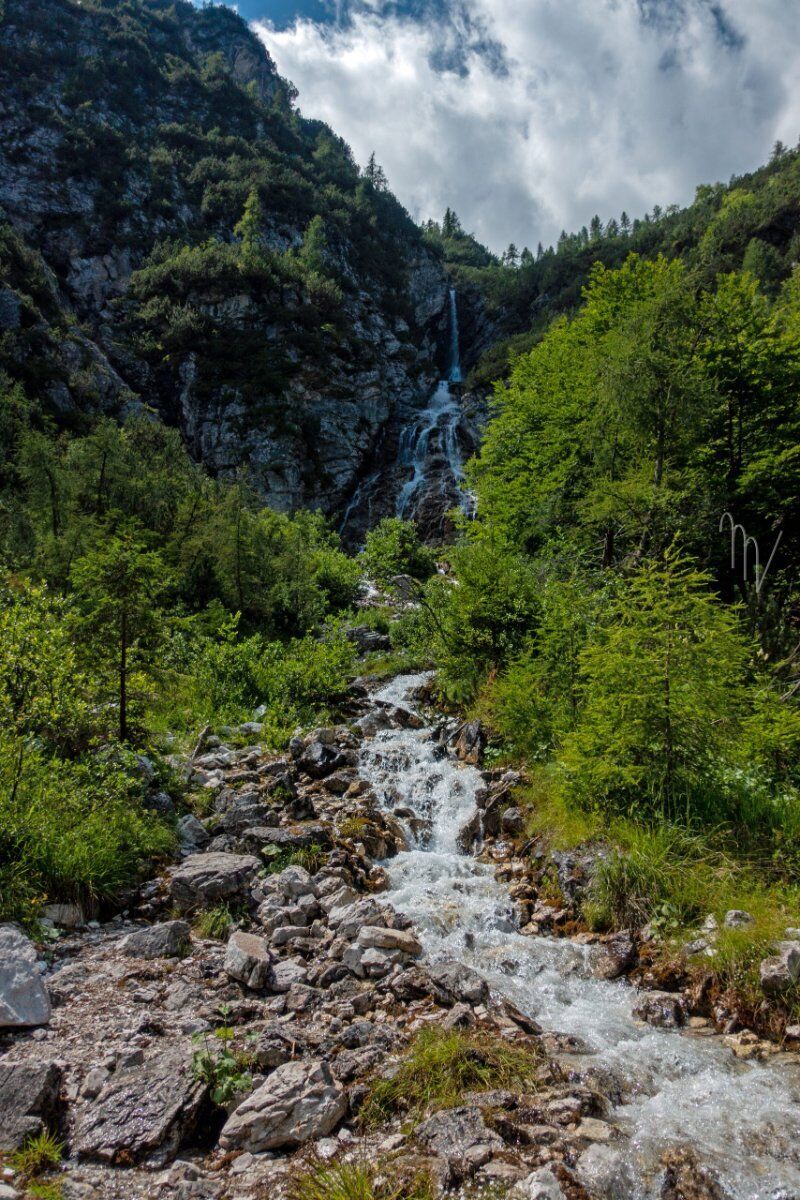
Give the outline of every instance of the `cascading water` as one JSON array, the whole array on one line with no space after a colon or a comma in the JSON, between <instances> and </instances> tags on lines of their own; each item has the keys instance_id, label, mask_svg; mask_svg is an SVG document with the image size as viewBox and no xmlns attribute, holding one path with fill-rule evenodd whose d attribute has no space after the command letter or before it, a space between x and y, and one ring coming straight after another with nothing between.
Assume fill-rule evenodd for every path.
<instances>
[{"instance_id":1,"label":"cascading water","mask_svg":"<svg viewBox=\"0 0 800 1200\"><path fill-rule=\"evenodd\" d=\"M456 289L451 288L449 293L450 333L450 360L446 379L440 380L428 406L415 424L404 431L400 446L400 465L411 469L411 474L402 486L397 501L396 512L399 517L413 517L431 474L432 449L439 449L446 459L449 481L458 493L458 502L464 512L471 514L474 509L474 498L460 487L464 478L463 461L458 440L458 429L462 414L458 394L450 386L462 383Z\"/></svg>"},{"instance_id":2,"label":"cascading water","mask_svg":"<svg viewBox=\"0 0 800 1200\"><path fill-rule=\"evenodd\" d=\"M390 884L386 900L413 920L429 957L456 959L478 970L498 994L504 994L548 1029L579 1036L588 1044L589 1054L574 1058L575 1069L613 1077L624 1099L612 1115L622 1134L619 1142L593 1145L578 1161L579 1175L594 1194L616 1200L655 1200L661 1189L660 1155L669 1145L692 1146L702 1163L716 1171L733 1200L798 1200L800 1196L800 1067L793 1063L763 1064L737 1061L719 1039L637 1025L631 1015L636 993L625 984L599 981L591 976L592 949L564 939L520 935L513 906L490 867L458 851L458 833L474 814L476 790L483 784L478 771L442 754L433 728L390 730L378 734L363 747L359 769L388 808L411 808L425 832L406 830L410 849L386 863ZM408 697L427 675L398 677L377 694L377 699L411 709Z\"/></svg>"}]
</instances>

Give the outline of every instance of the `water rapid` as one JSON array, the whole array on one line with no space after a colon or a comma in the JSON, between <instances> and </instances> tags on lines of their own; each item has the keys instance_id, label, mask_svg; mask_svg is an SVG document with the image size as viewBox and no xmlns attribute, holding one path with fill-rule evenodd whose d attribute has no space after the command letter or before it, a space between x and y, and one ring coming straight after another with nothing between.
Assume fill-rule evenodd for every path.
<instances>
[{"instance_id":1,"label":"water rapid","mask_svg":"<svg viewBox=\"0 0 800 1200\"><path fill-rule=\"evenodd\" d=\"M612 1200L655 1200L661 1189L660 1154L670 1146L692 1146L702 1164L714 1169L733 1200L800 1200L800 1069L793 1061L765 1064L738 1061L719 1038L642 1026L632 1019L635 991L623 982L606 983L591 976L593 949L564 939L520 935L512 902L490 866L458 851L458 833L474 813L476 792L483 782L479 772L444 753L432 726L416 730L386 730L364 744L359 768L388 810L410 808L422 821L407 831L409 849L386 863L390 881L387 901L412 919L430 959L456 959L480 971L497 994L504 994L548 1029L582 1038L590 1051L570 1059L575 1070L610 1084L622 1099L609 1117L623 1133L618 1142L592 1145L579 1159L578 1174L594 1195ZM397 676L376 698L411 709L410 695L428 676Z\"/></svg>"}]
</instances>

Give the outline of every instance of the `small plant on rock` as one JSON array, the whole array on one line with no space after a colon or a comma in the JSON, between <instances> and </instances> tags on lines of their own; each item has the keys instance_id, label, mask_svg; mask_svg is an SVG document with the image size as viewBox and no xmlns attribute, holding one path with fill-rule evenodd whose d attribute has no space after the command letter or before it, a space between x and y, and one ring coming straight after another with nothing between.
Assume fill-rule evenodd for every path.
<instances>
[{"instance_id":1,"label":"small plant on rock","mask_svg":"<svg viewBox=\"0 0 800 1200\"><path fill-rule=\"evenodd\" d=\"M10 1163L14 1170L26 1181L57 1168L61 1162L64 1145L49 1129L27 1139L23 1147L11 1156Z\"/></svg>"},{"instance_id":2,"label":"small plant on rock","mask_svg":"<svg viewBox=\"0 0 800 1200\"><path fill-rule=\"evenodd\" d=\"M206 1035L196 1035L194 1040L201 1044L192 1057L192 1069L194 1077L208 1085L213 1103L224 1107L252 1086L252 1077L248 1068L252 1065L251 1055L244 1051L233 1046L233 1030L225 1026L214 1031L214 1036L220 1045L214 1046Z\"/></svg>"},{"instance_id":3,"label":"small plant on rock","mask_svg":"<svg viewBox=\"0 0 800 1200\"><path fill-rule=\"evenodd\" d=\"M221 903L211 908L199 912L194 923L195 932L201 937L219 940L225 940L236 922L235 917L228 905Z\"/></svg>"}]
</instances>

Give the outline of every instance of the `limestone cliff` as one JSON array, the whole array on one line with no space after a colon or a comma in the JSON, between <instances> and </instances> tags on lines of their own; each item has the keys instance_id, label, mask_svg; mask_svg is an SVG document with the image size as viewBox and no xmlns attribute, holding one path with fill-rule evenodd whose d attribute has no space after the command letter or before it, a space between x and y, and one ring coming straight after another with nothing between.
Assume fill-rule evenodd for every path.
<instances>
[{"instance_id":1,"label":"limestone cliff","mask_svg":"<svg viewBox=\"0 0 800 1200\"><path fill-rule=\"evenodd\" d=\"M181 428L191 452L215 473L245 468L270 505L286 510L309 504L340 514L397 416L423 405L438 377L437 356L447 325L447 281L441 263L393 196L361 174L345 144L322 123L303 119L294 106L294 89L280 77L262 44L230 9L163 0L7 0L0 24L0 368L23 383L32 402L60 424L81 426L103 411L115 416L144 405ZM251 196L257 199L258 270L242 260L234 231Z\"/></svg>"}]
</instances>

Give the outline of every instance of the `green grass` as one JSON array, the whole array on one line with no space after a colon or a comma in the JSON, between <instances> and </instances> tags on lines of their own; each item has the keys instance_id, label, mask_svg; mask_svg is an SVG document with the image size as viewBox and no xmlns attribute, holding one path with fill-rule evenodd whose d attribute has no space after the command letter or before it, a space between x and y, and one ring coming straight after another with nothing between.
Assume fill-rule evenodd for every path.
<instances>
[{"instance_id":1,"label":"green grass","mask_svg":"<svg viewBox=\"0 0 800 1200\"><path fill-rule=\"evenodd\" d=\"M288 1193L289 1200L433 1200L435 1193L429 1174L422 1171L399 1174L390 1164L360 1161L329 1164L317 1163L299 1173L291 1180Z\"/></svg>"},{"instance_id":2,"label":"green grass","mask_svg":"<svg viewBox=\"0 0 800 1200\"><path fill-rule=\"evenodd\" d=\"M40 1133L28 1138L22 1148L11 1155L9 1159L11 1166L26 1182L42 1174L55 1169L60 1165L65 1144L47 1129Z\"/></svg>"},{"instance_id":3,"label":"green grass","mask_svg":"<svg viewBox=\"0 0 800 1200\"><path fill-rule=\"evenodd\" d=\"M224 902L199 912L195 918L193 927L198 936L222 941L226 939L230 931L236 923L236 918L229 907Z\"/></svg>"},{"instance_id":4,"label":"green grass","mask_svg":"<svg viewBox=\"0 0 800 1200\"><path fill-rule=\"evenodd\" d=\"M287 850L281 851L275 848L273 853L264 852L266 863L267 874L278 874L289 866L297 865L302 867L312 874L316 873L325 863L327 859L327 851L317 844L313 844L307 847L301 847L292 851Z\"/></svg>"},{"instance_id":5,"label":"green grass","mask_svg":"<svg viewBox=\"0 0 800 1200\"><path fill-rule=\"evenodd\" d=\"M361 1122L367 1129L383 1125L395 1115L403 1114L416 1121L429 1111L458 1104L466 1091L487 1091L499 1088L533 1088L541 1059L536 1050L480 1034L469 1034L455 1030L450 1032L435 1027L420 1032L390 1077L379 1077L373 1083L361 1112Z\"/></svg>"},{"instance_id":6,"label":"green grass","mask_svg":"<svg viewBox=\"0 0 800 1200\"><path fill-rule=\"evenodd\" d=\"M36 1180L29 1183L26 1190L26 1196L32 1198L32 1200L63 1200L64 1194L64 1181L60 1178L44 1180Z\"/></svg>"}]
</instances>

